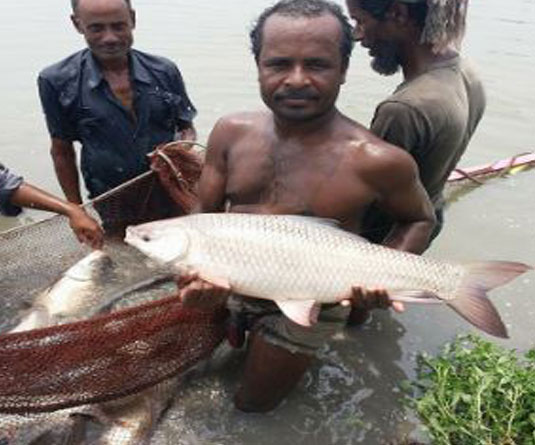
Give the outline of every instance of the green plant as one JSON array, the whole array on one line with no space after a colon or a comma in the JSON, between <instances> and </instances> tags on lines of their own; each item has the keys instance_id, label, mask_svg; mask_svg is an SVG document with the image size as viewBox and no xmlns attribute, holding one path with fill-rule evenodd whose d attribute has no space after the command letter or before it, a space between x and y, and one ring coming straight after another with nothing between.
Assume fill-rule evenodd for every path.
<instances>
[{"instance_id":1,"label":"green plant","mask_svg":"<svg viewBox=\"0 0 535 445\"><path fill-rule=\"evenodd\" d=\"M416 410L433 440L432 444L445 445L535 445L535 349L521 357L513 350L508 350L473 335L459 336L453 343L447 345L437 357L420 354L417 361L417 378L411 385L412 393L408 398L410 406Z\"/></svg>"}]
</instances>

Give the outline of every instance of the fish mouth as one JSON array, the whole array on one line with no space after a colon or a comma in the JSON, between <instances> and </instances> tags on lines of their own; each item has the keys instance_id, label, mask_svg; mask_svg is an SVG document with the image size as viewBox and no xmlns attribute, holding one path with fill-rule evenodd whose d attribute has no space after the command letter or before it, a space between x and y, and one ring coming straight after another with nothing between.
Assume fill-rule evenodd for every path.
<instances>
[{"instance_id":1,"label":"fish mouth","mask_svg":"<svg viewBox=\"0 0 535 445\"><path fill-rule=\"evenodd\" d=\"M139 229L134 226L129 226L126 228L124 242L135 247L139 244L139 241L143 240L147 240L147 238L143 236L144 235L139 232Z\"/></svg>"}]
</instances>

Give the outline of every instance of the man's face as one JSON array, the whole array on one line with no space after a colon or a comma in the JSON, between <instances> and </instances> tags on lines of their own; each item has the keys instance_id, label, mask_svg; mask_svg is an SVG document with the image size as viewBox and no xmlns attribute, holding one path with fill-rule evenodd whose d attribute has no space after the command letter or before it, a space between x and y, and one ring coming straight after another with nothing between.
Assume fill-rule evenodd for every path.
<instances>
[{"instance_id":1,"label":"man's face","mask_svg":"<svg viewBox=\"0 0 535 445\"><path fill-rule=\"evenodd\" d=\"M371 66L377 72L384 75L390 75L396 73L399 69L401 65L400 49L398 44L389 35L390 22L384 21L380 21L363 9L358 6L358 1L352 0L346 0L347 8L352 19L356 22L354 30L354 37L361 45L369 50L369 54L372 58Z\"/></svg>"},{"instance_id":2,"label":"man's face","mask_svg":"<svg viewBox=\"0 0 535 445\"><path fill-rule=\"evenodd\" d=\"M124 0L80 0L76 13L72 17L73 22L77 30L84 35L89 48L98 60L104 62L124 59L132 46L133 40L132 30L134 29L135 21L134 11L130 10Z\"/></svg>"},{"instance_id":3,"label":"man's face","mask_svg":"<svg viewBox=\"0 0 535 445\"><path fill-rule=\"evenodd\" d=\"M296 121L306 121L323 115L333 110L341 86L345 80L345 71L342 66L342 59L340 49L342 34L340 25L334 16L327 14L318 17L304 18L287 17L275 14L268 18L264 24L262 46L258 60L258 73L262 99L275 115L284 119Z\"/></svg>"}]
</instances>

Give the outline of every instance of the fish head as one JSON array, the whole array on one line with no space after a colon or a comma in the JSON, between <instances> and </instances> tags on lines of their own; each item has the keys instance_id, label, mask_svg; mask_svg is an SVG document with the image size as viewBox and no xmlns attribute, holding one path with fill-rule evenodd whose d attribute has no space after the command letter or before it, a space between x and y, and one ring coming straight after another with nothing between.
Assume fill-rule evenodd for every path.
<instances>
[{"instance_id":1,"label":"fish head","mask_svg":"<svg viewBox=\"0 0 535 445\"><path fill-rule=\"evenodd\" d=\"M140 225L127 227L126 232L125 242L134 247L155 261L166 264L181 259L186 255L189 245L189 235L186 227L179 224L170 225L154 222Z\"/></svg>"}]
</instances>

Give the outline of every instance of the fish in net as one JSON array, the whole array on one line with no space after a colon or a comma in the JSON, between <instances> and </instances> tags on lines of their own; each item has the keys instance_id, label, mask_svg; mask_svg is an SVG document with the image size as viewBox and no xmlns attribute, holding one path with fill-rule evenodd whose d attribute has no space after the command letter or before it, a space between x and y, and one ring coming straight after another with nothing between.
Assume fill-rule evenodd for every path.
<instances>
[{"instance_id":1,"label":"fish in net","mask_svg":"<svg viewBox=\"0 0 535 445\"><path fill-rule=\"evenodd\" d=\"M65 217L58 216L0 234L0 293L3 309L0 317L0 371L0 414L0 443L55 443L52 436L56 435L59 444L65 439L61 431L71 437L80 416L90 416L116 425L101 434L100 443L142 443L142 437L163 408L165 397L158 397L165 392L167 399L178 376L211 354L225 336L225 311L205 311L182 308L176 294L176 284L164 271L157 272L136 252L121 242L127 225L189 213L196 200L195 186L202 168L202 157L191 149L191 144L173 143L157 148L151 158L151 170L85 205L88 212L101 220L106 230L105 255L111 262L101 261L98 273L91 273L82 292L77 286L74 299L68 300L64 294L50 297L66 279L69 285L82 286L86 282L64 272L70 267L87 261L89 250L79 244L72 233ZM16 331L22 319L37 329ZM127 421L142 418L130 428ZM130 414L118 418L117 412Z\"/></svg>"}]
</instances>

